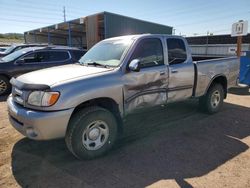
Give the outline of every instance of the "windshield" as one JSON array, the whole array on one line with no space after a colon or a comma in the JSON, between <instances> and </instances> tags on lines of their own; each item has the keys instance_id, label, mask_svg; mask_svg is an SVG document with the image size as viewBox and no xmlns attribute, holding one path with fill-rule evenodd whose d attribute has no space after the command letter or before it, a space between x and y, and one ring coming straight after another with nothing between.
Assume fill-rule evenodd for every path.
<instances>
[{"instance_id":1,"label":"windshield","mask_svg":"<svg viewBox=\"0 0 250 188\"><path fill-rule=\"evenodd\" d=\"M9 47L0 47L0 52L2 52L2 53L6 51L8 48Z\"/></svg>"},{"instance_id":2,"label":"windshield","mask_svg":"<svg viewBox=\"0 0 250 188\"><path fill-rule=\"evenodd\" d=\"M12 52L12 49L13 51L16 47L17 46L13 45L11 46L3 52L6 53L6 54Z\"/></svg>"},{"instance_id":3,"label":"windshield","mask_svg":"<svg viewBox=\"0 0 250 188\"><path fill-rule=\"evenodd\" d=\"M121 62L121 58L122 56L132 43L134 41L130 38L125 38L121 39L108 40L97 43L94 47L93 47L79 60L80 64L85 65L91 64L97 66L97 65L110 66L118 66Z\"/></svg>"},{"instance_id":4,"label":"windshield","mask_svg":"<svg viewBox=\"0 0 250 188\"><path fill-rule=\"evenodd\" d=\"M22 55L28 52L23 50L19 50L17 51L16 51L2 58L1 60L5 62L9 62L14 60L18 58Z\"/></svg>"}]
</instances>

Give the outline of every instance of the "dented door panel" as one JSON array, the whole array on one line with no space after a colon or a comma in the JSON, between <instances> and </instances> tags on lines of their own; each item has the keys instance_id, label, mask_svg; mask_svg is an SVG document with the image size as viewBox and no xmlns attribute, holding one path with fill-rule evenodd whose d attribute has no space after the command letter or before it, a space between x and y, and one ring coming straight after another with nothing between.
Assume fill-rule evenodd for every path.
<instances>
[{"instance_id":1,"label":"dented door panel","mask_svg":"<svg viewBox=\"0 0 250 188\"><path fill-rule=\"evenodd\" d=\"M191 97L192 96L194 80L194 70L194 66L192 62L188 62L186 63L174 65L171 65L169 69L170 70L168 92L168 102L173 102L187 99Z\"/></svg>"},{"instance_id":2,"label":"dented door panel","mask_svg":"<svg viewBox=\"0 0 250 188\"><path fill-rule=\"evenodd\" d=\"M186 41L180 38L173 36L166 38L168 55L169 71L169 75L168 96L168 102L172 102L184 100L189 98L192 96L195 78L195 72L190 50L187 46L188 45Z\"/></svg>"},{"instance_id":3,"label":"dented door panel","mask_svg":"<svg viewBox=\"0 0 250 188\"><path fill-rule=\"evenodd\" d=\"M128 113L141 108L150 107L166 103L167 99L168 74L168 70L166 64L161 66L142 69L140 72L131 72L125 75L124 76L124 104L125 112Z\"/></svg>"}]
</instances>

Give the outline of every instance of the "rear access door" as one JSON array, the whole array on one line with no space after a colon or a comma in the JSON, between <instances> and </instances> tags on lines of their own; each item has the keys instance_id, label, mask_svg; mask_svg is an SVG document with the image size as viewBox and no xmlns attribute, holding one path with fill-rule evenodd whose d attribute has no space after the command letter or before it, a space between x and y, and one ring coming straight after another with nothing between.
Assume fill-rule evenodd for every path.
<instances>
[{"instance_id":1,"label":"rear access door","mask_svg":"<svg viewBox=\"0 0 250 188\"><path fill-rule=\"evenodd\" d=\"M175 36L176 37L172 37L166 38L168 55L169 71L169 75L168 96L168 102L173 102L177 101L184 100L192 96L194 84L195 73L194 66L192 62L192 59L191 54L186 47L187 44L185 44L184 40Z\"/></svg>"}]
</instances>

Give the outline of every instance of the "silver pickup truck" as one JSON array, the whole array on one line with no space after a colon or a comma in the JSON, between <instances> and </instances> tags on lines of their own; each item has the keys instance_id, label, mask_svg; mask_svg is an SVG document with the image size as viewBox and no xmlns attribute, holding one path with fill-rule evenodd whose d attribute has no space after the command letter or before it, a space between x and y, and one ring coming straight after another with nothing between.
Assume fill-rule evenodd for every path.
<instances>
[{"instance_id":1,"label":"silver pickup truck","mask_svg":"<svg viewBox=\"0 0 250 188\"><path fill-rule=\"evenodd\" d=\"M219 111L227 94L228 88L235 86L239 71L239 61L236 57L201 60L197 61L192 55L185 39L179 36L144 34L118 37L104 40L98 43L87 52L77 64L56 67L32 72L11 80L12 88L12 93L7 100L10 122L20 133L34 140L45 140L65 137L67 147L78 158L90 159L101 155L111 149L123 128L123 121L127 115L141 109L193 98L199 98L201 107L209 113L215 113Z\"/></svg>"}]
</instances>

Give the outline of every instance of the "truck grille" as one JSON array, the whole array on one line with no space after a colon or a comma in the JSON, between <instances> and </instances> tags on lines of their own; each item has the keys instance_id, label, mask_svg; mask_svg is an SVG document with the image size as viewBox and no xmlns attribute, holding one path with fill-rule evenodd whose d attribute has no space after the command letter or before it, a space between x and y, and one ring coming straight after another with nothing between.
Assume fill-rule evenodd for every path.
<instances>
[{"instance_id":1,"label":"truck grille","mask_svg":"<svg viewBox=\"0 0 250 188\"><path fill-rule=\"evenodd\" d=\"M13 100L17 103L21 105L24 105L24 92L17 88L18 87L14 87L13 86L12 91Z\"/></svg>"}]
</instances>

